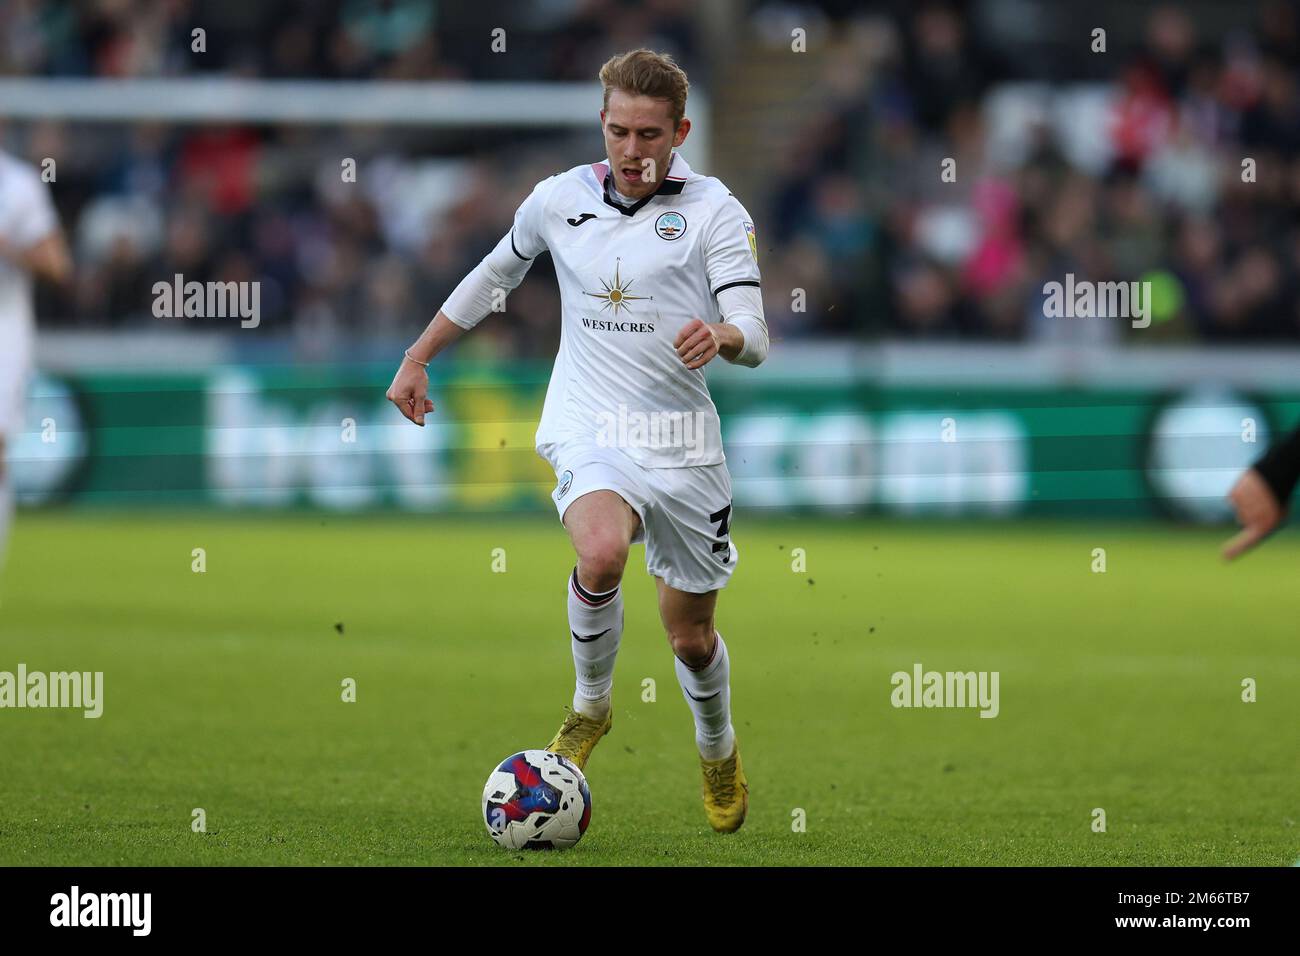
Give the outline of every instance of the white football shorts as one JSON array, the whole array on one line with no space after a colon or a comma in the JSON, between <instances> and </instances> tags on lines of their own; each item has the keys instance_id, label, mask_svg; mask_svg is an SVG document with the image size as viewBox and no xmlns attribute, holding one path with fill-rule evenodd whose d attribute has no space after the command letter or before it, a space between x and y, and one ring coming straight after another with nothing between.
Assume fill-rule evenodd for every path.
<instances>
[{"instance_id":1,"label":"white football shorts","mask_svg":"<svg viewBox=\"0 0 1300 956\"><path fill-rule=\"evenodd\" d=\"M617 448L587 443L572 443L550 447L544 456L556 471L557 485L552 493L561 521L571 502L595 490L610 490L620 495L637 513L642 521L632 543L646 542L646 570L675 589L691 593L705 593L725 587L738 561L738 550L730 536L731 506L731 480L725 463L681 468L644 468Z\"/></svg>"}]
</instances>

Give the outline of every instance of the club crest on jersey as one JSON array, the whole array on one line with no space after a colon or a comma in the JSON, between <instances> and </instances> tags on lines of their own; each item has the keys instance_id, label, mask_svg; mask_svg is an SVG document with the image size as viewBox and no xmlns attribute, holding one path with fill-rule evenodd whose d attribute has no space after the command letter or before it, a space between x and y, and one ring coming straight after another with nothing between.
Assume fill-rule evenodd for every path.
<instances>
[{"instance_id":1,"label":"club crest on jersey","mask_svg":"<svg viewBox=\"0 0 1300 956\"><path fill-rule=\"evenodd\" d=\"M687 225L685 218L678 212L665 212L658 217L655 224L655 231L662 238L669 241L677 239L685 232Z\"/></svg>"},{"instance_id":2,"label":"club crest on jersey","mask_svg":"<svg viewBox=\"0 0 1300 956\"><path fill-rule=\"evenodd\" d=\"M746 234L753 258L757 260L756 238L755 227L752 222L742 221L744 229Z\"/></svg>"},{"instance_id":3,"label":"club crest on jersey","mask_svg":"<svg viewBox=\"0 0 1300 956\"><path fill-rule=\"evenodd\" d=\"M571 470L565 470L561 476L557 490L557 498L563 498L570 489L573 479L573 474Z\"/></svg>"}]
</instances>

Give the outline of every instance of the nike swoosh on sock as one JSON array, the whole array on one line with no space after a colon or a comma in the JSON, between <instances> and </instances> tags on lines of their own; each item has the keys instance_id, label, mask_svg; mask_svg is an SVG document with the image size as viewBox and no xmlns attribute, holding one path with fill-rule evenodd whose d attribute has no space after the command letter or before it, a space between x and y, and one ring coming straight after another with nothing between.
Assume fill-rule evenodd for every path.
<instances>
[{"instance_id":1,"label":"nike swoosh on sock","mask_svg":"<svg viewBox=\"0 0 1300 956\"><path fill-rule=\"evenodd\" d=\"M717 697L720 691L706 697L697 697L684 690L685 693L693 700L701 702L713 699L713 698Z\"/></svg>"}]
</instances>

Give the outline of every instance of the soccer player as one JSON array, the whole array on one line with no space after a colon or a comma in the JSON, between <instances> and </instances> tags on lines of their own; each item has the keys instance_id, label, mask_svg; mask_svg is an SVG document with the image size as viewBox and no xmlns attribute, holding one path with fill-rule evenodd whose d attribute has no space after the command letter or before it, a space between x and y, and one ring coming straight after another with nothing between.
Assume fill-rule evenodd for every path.
<instances>
[{"instance_id":1,"label":"soccer player","mask_svg":"<svg viewBox=\"0 0 1300 956\"><path fill-rule=\"evenodd\" d=\"M33 361L34 337L33 276L62 284L71 274L71 263L47 186L35 168L0 150L0 564L4 556L13 507L13 492L5 456L13 438L23 426L25 392Z\"/></svg>"},{"instance_id":2,"label":"soccer player","mask_svg":"<svg viewBox=\"0 0 1300 956\"><path fill-rule=\"evenodd\" d=\"M492 311L494 299L518 286L536 256L550 250L562 296L562 335L536 437L537 452L554 468L558 482L552 496L576 553L576 565L565 584L576 682L572 708L547 748L584 767L595 745L611 729L613 671L625 620L620 586L631 543L645 541L647 569L656 579L660 617L676 660L676 674L694 718L707 820L719 833L738 830L748 810L748 789L731 720L728 647L715 627L715 601L736 567L739 552L731 538L732 501L717 415L702 368L718 356L737 365L758 366L768 353L753 222L742 205L719 180L694 172L678 152L692 125L684 114L689 80L669 56L638 50L611 58L600 71L605 103L600 115L607 155L604 161L580 165L538 183L516 212L513 228L452 293L401 364L386 397L419 426L434 406L427 398L427 362Z\"/></svg>"},{"instance_id":3,"label":"soccer player","mask_svg":"<svg viewBox=\"0 0 1300 956\"><path fill-rule=\"evenodd\" d=\"M1258 461L1241 475L1228 494L1242 530L1223 546L1224 558L1231 560L1257 545L1279 527L1286 515L1288 503L1300 479L1300 428L1296 428L1288 437L1278 442Z\"/></svg>"}]
</instances>

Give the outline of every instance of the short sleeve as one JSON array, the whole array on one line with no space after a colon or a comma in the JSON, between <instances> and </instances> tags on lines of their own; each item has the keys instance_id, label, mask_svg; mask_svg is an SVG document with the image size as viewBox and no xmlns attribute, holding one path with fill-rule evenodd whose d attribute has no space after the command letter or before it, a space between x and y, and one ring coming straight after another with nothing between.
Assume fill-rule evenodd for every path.
<instances>
[{"instance_id":1,"label":"short sleeve","mask_svg":"<svg viewBox=\"0 0 1300 956\"><path fill-rule=\"evenodd\" d=\"M705 241L706 268L711 292L715 295L727 288L739 285L760 286L760 273L757 260L757 242L754 222L740 202L729 195L717 210Z\"/></svg>"},{"instance_id":2,"label":"short sleeve","mask_svg":"<svg viewBox=\"0 0 1300 956\"><path fill-rule=\"evenodd\" d=\"M556 178L553 176L537 184L529 195L517 209L510 236L513 251L520 259L530 260L549 248L545 238L545 207Z\"/></svg>"},{"instance_id":3,"label":"short sleeve","mask_svg":"<svg viewBox=\"0 0 1300 956\"><path fill-rule=\"evenodd\" d=\"M22 166L21 169L10 173L3 185L9 207L6 211L5 229L13 245L21 249L27 249L45 239L58 230L58 220L48 187L34 170Z\"/></svg>"}]
</instances>

